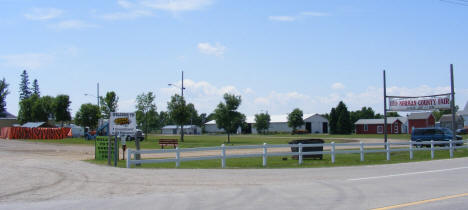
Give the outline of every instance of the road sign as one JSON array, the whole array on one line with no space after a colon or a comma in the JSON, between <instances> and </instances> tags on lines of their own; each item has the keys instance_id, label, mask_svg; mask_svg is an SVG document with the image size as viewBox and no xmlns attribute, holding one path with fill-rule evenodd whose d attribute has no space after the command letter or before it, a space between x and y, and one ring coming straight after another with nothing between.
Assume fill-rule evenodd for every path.
<instances>
[{"instance_id":1,"label":"road sign","mask_svg":"<svg viewBox=\"0 0 468 210\"><path fill-rule=\"evenodd\" d=\"M136 115L137 114L133 113L112 112L110 118L110 134L113 135L119 135L117 134L124 135L135 135L136 129Z\"/></svg>"}]
</instances>

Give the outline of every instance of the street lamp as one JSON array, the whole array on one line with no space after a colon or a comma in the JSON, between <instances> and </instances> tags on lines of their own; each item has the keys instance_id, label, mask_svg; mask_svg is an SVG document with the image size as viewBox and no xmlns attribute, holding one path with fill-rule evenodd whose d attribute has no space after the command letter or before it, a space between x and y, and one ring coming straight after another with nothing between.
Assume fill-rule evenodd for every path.
<instances>
[{"instance_id":1,"label":"street lamp","mask_svg":"<svg viewBox=\"0 0 468 210\"><path fill-rule=\"evenodd\" d=\"M181 84L182 84L180 88L178 85L177 85L169 83L168 86L173 86L181 89L181 96L183 100L184 94L184 88L185 90L184 83L184 73L182 70L182 80ZM181 130L181 140L183 143L184 139L184 124L182 121Z\"/></svg>"}]
</instances>

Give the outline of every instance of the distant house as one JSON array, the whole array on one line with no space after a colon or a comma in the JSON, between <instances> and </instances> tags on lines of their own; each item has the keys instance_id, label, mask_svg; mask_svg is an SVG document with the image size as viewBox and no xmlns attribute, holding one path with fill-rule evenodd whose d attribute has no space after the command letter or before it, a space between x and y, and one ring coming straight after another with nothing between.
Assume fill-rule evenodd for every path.
<instances>
[{"instance_id":1,"label":"distant house","mask_svg":"<svg viewBox=\"0 0 468 210\"><path fill-rule=\"evenodd\" d=\"M439 121L440 123L440 127L452 129L452 114L446 114L441 117ZM464 118L460 115L457 114L455 117L455 123L456 121L455 130L460 129L464 127Z\"/></svg>"},{"instance_id":2,"label":"distant house","mask_svg":"<svg viewBox=\"0 0 468 210\"><path fill-rule=\"evenodd\" d=\"M461 115L463 117L464 121L464 126L468 126L468 102L467 102L464 108L464 110L459 111L457 114Z\"/></svg>"},{"instance_id":3,"label":"distant house","mask_svg":"<svg viewBox=\"0 0 468 210\"><path fill-rule=\"evenodd\" d=\"M304 130L308 133L314 133L321 134L329 132L329 123L327 119L318 114L304 114L303 117L305 124L297 129ZM270 132L281 132L288 133L292 132L292 128L288 126L287 115L270 115L270 126L268 130ZM255 121L255 116L250 116L246 118L247 127L242 131L240 127L237 133L252 134L259 134L255 126L256 122ZM219 129L218 130L215 119L205 124L205 133L223 133L224 131L223 129Z\"/></svg>"},{"instance_id":4,"label":"distant house","mask_svg":"<svg viewBox=\"0 0 468 210\"><path fill-rule=\"evenodd\" d=\"M355 124L355 133L358 134L383 134L384 132L384 119L359 119ZM390 134L399 134L406 133L404 130L405 127L402 121L406 118L403 118L400 121L400 117L388 117L387 120L387 133Z\"/></svg>"},{"instance_id":5,"label":"distant house","mask_svg":"<svg viewBox=\"0 0 468 210\"><path fill-rule=\"evenodd\" d=\"M2 115L0 115L0 128L5 127L12 127L16 124L18 124L17 117L10 113L5 111L5 112L2 113ZM4 117L1 117L2 116Z\"/></svg>"},{"instance_id":6,"label":"distant house","mask_svg":"<svg viewBox=\"0 0 468 210\"><path fill-rule=\"evenodd\" d=\"M173 135L180 134L180 126L174 125L167 125L169 126L164 126L162 129L162 134L169 135ZM184 128L184 134L192 134L196 135L201 134L201 129L199 126L193 125L185 125Z\"/></svg>"},{"instance_id":7,"label":"distant house","mask_svg":"<svg viewBox=\"0 0 468 210\"><path fill-rule=\"evenodd\" d=\"M422 112L420 113L412 113L409 115L408 116L408 125L409 131L407 132L411 133L413 128L418 128L435 127L435 118L432 112Z\"/></svg>"}]
</instances>

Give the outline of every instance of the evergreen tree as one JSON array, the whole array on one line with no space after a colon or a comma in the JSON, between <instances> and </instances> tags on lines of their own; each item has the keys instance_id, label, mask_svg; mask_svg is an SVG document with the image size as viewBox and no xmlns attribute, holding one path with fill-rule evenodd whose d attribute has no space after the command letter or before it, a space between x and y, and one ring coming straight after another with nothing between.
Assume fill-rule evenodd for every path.
<instances>
[{"instance_id":1,"label":"evergreen tree","mask_svg":"<svg viewBox=\"0 0 468 210\"><path fill-rule=\"evenodd\" d=\"M338 118L336 126L337 130L335 131L339 134L350 134L352 131L352 123L350 118L350 114L345 104L341 101L340 102L336 108L336 110Z\"/></svg>"},{"instance_id":2,"label":"evergreen tree","mask_svg":"<svg viewBox=\"0 0 468 210\"><path fill-rule=\"evenodd\" d=\"M8 88L9 84L7 84L5 79L4 77L1 81L0 79L0 117L4 117L6 114L5 115L6 109L6 97L9 93Z\"/></svg>"},{"instance_id":3,"label":"evergreen tree","mask_svg":"<svg viewBox=\"0 0 468 210\"><path fill-rule=\"evenodd\" d=\"M332 108L329 116L330 132L332 134L336 134L337 132L337 127L338 117L337 113L336 108Z\"/></svg>"},{"instance_id":4,"label":"evergreen tree","mask_svg":"<svg viewBox=\"0 0 468 210\"><path fill-rule=\"evenodd\" d=\"M20 90L20 101L24 99L29 98L31 95L31 91L29 87L29 78L28 74L26 70L25 69L21 75Z\"/></svg>"},{"instance_id":5,"label":"evergreen tree","mask_svg":"<svg viewBox=\"0 0 468 210\"><path fill-rule=\"evenodd\" d=\"M32 93L38 96L40 96L40 93L38 81L36 78L33 82L33 88Z\"/></svg>"}]
</instances>

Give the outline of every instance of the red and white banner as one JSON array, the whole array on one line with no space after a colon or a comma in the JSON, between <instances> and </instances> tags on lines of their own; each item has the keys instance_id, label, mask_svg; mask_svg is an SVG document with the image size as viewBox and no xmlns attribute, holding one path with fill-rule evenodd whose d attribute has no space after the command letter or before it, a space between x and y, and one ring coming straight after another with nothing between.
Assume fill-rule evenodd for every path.
<instances>
[{"instance_id":1,"label":"red and white banner","mask_svg":"<svg viewBox=\"0 0 468 210\"><path fill-rule=\"evenodd\" d=\"M451 99L450 95L444 95L440 96L433 96L425 97L411 98L407 98L389 97L389 111L405 111L424 110L447 109L451 109Z\"/></svg>"}]
</instances>

